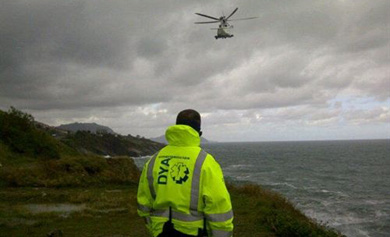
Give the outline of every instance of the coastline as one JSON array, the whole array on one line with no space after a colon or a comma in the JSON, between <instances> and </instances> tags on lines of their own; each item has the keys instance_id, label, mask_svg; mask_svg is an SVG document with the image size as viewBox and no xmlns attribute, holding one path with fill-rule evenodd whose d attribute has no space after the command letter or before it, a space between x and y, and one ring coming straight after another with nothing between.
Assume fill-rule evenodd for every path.
<instances>
[{"instance_id":1,"label":"coastline","mask_svg":"<svg viewBox=\"0 0 390 237\"><path fill-rule=\"evenodd\" d=\"M29 165L23 168L8 167L8 172L0 168L0 176L8 178L2 185L0 192L0 233L4 233L8 236L42 236L55 231L59 231L65 236L110 236L114 235L125 236L148 236L142 219L137 215L136 206L136 196L139 172L132 159L124 158L109 159L97 157L83 160L79 157L65 161L68 165L78 166L80 162L89 167L95 165L97 159L103 168L97 173L90 173L80 170L71 174L56 169L61 168L54 163ZM264 189L255 184L238 185L227 183L232 200L235 216L234 222L235 226L234 236L343 236L336 231L318 223L302 214L283 196L275 192ZM33 181L29 175L36 176L38 171L51 172L55 171L60 174L50 177L49 173L42 173ZM124 165L130 172L122 173ZM18 172L19 176L9 176L13 172ZM114 172L107 176L109 169ZM27 175L22 180L20 174ZM48 164L52 170L47 169ZM41 165L46 166L45 170Z\"/></svg>"}]
</instances>

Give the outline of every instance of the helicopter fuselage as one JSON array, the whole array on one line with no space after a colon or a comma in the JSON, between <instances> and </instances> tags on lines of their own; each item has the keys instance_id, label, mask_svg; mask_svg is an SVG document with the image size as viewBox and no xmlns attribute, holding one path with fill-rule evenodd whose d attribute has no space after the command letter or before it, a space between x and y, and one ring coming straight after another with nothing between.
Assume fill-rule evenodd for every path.
<instances>
[{"instance_id":1,"label":"helicopter fuselage","mask_svg":"<svg viewBox=\"0 0 390 237\"><path fill-rule=\"evenodd\" d=\"M223 38L224 39L233 37L234 35L229 33L229 29L232 29L233 27L233 26L226 23L225 24L221 24L217 30L217 35L215 35L215 39Z\"/></svg>"}]
</instances>

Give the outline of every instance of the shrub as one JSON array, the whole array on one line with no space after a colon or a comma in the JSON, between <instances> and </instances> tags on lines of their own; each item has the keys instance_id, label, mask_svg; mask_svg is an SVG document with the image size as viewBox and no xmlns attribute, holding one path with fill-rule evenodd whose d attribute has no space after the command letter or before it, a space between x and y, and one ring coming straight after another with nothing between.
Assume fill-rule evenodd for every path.
<instances>
[{"instance_id":1,"label":"shrub","mask_svg":"<svg viewBox=\"0 0 390 237\"><path fill-rule=\"evenodd\" d=\"M241 186L236 186L228 184L228 188L232 193L241 195L250 199L255 213L257 226L260 228L265 226L277 236L317 236L332 237L341 236L340 234L324 226L319 225L307 217L293 206L288 200L279 194L270 190L266 190L257 185L249 184Z\"/></svg>"},{"instance_id":2,"label":"shrub","mask_svg":"<svg viewBox=\"0 0 390 237\"><path fill-rule=\"evenodd\" d=\"M58 160L42 160L39 162L29 163L19 166L8 164L6 170L4 167L0 169L0 186L18 187L29 186L52 187L84 187L93 185L116 184L132 184L137 183L140 173L133 160L129 158L115 158L107 159L97 156L72 156L64 157Z\"/></svg>"},{"instance_id":3,"label":"shrub","mask_svg":"<svg viewBox=\"0 0 390 237\"><path fill-rule=\"evenodd\" d=\"M6 169L1 169L0 172L0 180L2 180L2 185L5 186L13 187L28 186L34 186L32 187L40 186L44 186L44 184L40 178L40 174L38 170L33 167L9 167Z\"/></svg>"},{"instance_id":4,"label":"shrub","mask_svg":"<svg viewBox=\"0 0 390 237\"><path fill-rule=\"evenodd\" d=\"M109 167L103 174L106 180L110 180L110 182L119 183L117 184L126 183L138 183L140 172L139 170L132 159L125 157L120 157L118 158L114 158L108 159L106 160Z\"/></svg>"},{"instance_id":5,"label":"shrub","mask_svg":"<svg viewBox=\"0 0 390 237\"><path fill-rule=\"evenodd\" d=\"M39 157L45 159L57 159L61 157L57 148L56 141L48 134L40 130L36 129L34 123L34 119L31 115L22 112L18 110L13 107L11 107L7 114L4 112L0 113L0 141L2 142L15 152L35 157Z\"/></svg>"}]
</instances>

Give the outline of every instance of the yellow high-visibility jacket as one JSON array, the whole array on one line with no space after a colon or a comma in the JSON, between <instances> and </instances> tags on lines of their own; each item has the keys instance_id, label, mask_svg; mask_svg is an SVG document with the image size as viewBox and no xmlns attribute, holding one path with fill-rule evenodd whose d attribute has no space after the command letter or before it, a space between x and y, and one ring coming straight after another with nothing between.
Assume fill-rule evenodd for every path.
<instances>
[{"instance_id":1,"label":"yellow high-visibility jacket","mask_svg":"<svg viewBox=\"0 0 390 237\"><path fill-rule=\"evenodd\" d=\"M207 153L200 148L200 138L198 132L189 126L185 125L175 125L168 128L166 132L166 137L169 144L152 157L145 165L142 172L139 184L137 196L138 208L138 214L146 219L146 225L153 236L158 236L163 230L164 223L168 221L170 213L169 209L171 208L171 218L175 229L183 233L196 236L198 233L198 229L203 229L205 219L209 237L210 236L232 237L233 229L233 214L230 196L226 188L222 172L220 166L211 155Z\"/></svg>"}]
</instances>

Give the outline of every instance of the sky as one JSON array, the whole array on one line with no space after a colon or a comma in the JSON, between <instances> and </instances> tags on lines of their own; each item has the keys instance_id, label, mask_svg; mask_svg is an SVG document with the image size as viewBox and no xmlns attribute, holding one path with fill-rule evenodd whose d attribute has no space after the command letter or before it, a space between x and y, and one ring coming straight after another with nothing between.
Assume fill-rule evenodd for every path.
<instances>
[{"instance_id":1,"label":"sky","mask_svg":"<svg viewBox=\"0 0 390 237\"><path fill-rule=\"evenodd\" d=\"M148 138L162 136L167 127L174 124L178 111L191 108L201 112L204 138L216 141L282 141L305 140L390 139L390 0L284 0L226 0L214 1L166 0L162 1L142 0L67 0L16 0L0 2L0 109L7 111L11 106L33 115L36 120L54 126L75 122L96 123L110 127L119 134L139 135ZM231 18L259 17L248 21L232 21L234 38L215 40L217 24L194 24L194 22L211 20L195 14L200 13L216 17L230 14L238 6L238 10Z\"/></svg>"}]
</instances>

